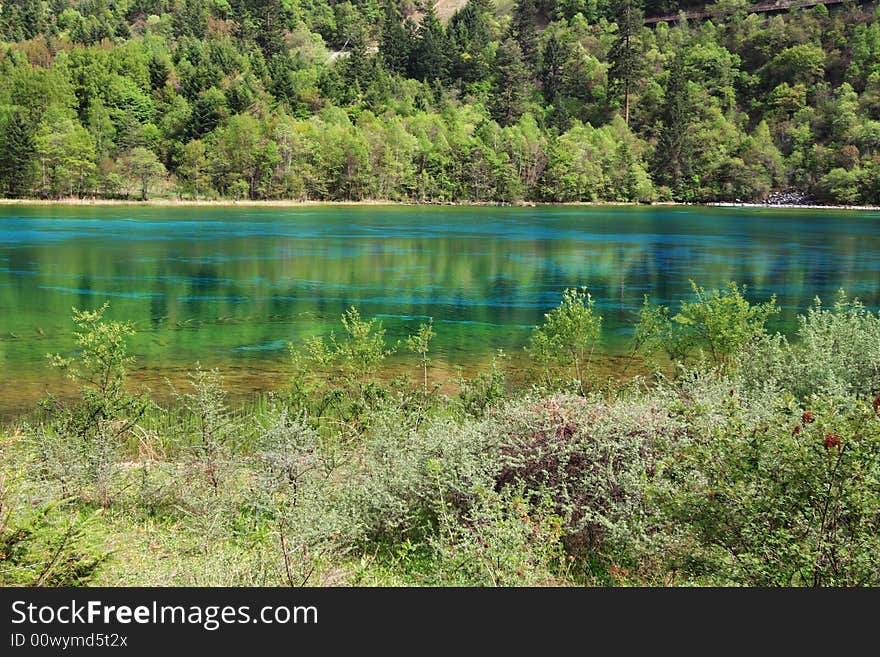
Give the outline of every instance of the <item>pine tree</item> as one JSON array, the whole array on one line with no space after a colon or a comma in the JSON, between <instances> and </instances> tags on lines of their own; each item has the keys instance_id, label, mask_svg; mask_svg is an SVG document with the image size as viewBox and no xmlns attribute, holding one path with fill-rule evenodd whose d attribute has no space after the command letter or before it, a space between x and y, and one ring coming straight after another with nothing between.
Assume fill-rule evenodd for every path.
<instances>
[{"instance_id":1,"label":"pine tree","mask_svg":"<svg viewBox=\"0 0 880 657\"><path fill-rule=\"evenodd\" d=\"M564 85L566 52L556 33L552 32L548 38L543 52L542 63L539 78L541 82L543 95L548 103L553 103L556 97L561 91Z\"/></svg>"},{"instance_id":2,"label":"pine tree","mask_svg":"<svg viewBox=\"0 0 880 657\"><path fill-rule=\"evenodd\" d=\"M630 95L632 88L644 69L644 47L641 37L641 31L643 27L643 14L636 0L619 0L615 11L617 27L617 34L609 53L610 68L608 74L609 78L616 87L622 87L624 95L624 121L629 125L630 107Z\"/></svg>"},{"instance_id":3,"label":"pine tree","mask_svg":"<svg viewBox=\"0 0 880 657\"><path fill-rule=\"evenodd\" d=\"M539 52L537 34L535 26L538 12L536 0L516 0L513 13L513 21L511 25L511 35L519 45L523 60L530 66L534 68L537 64Z\"/></svg>"},{"instance_id":4,"label":"pine tree","mask_svg":"<svg viewBox=\"0 0 880 657\"><path fill-rule=\"evenodd\" d=\"M530 74L519 45L513 38L507 38L499 48L496 63L496 75L493 99L492 113L498 122L504 125L510 125L514 123L521 117L525 110L531 85Z\"/></svg>"},{"instance_id":5,"label":"pine tree","mask_svg":"<svg viewBox=\"0 0 880 657\"><path fill-rule=\"evenodd\" d=\"M688 81L682 58L677 56L670 70L666 91L665 103L662 114L662 125L655 157L656 180L675 189L687 175L691 146L689 134L690 120L690 105Z\"/></svg>"},{"instance_id":6,"label":"pine tree","mask_svg":"<svg viewBox=\"0 0 880 657\"><path fill-rule=\"evenodd\" d=\"M386 8L386 12L383 26L379 51L386 67L389 71L400 74L406 74L411 48L409 35L403 24L403 19L401 14L394 3L389 3Z\"/></svg>"},{"instance_id":7,"label":"pine tree","mask_svg":"<svg viewBox=\"0 0 880 657\"><path fill-rule=\"evenodd\" d=\"M24 39L30 39L34 38L43 32L44 24L42 3L38 0L22 0L18 3L21 7L20 16Z\"/></svg>"},{"instance_id":8,"label":"pine tree","mask_svg":"<svg viewBox=\"0 0 880 657\"><path fill-rule=\"evenodd\" d=\"M284 50L284 24L281 12L281 3L277 0L250 0L252 7L251 12L257 28L256 41L266 56L270 57L274 54Z\"/></svg>"},{"instance_id":9,"label":"pine tree","mask_svg":"<svg viewBox=\"0 0 880 657\"><path fill-rule=\"evenodd\" d=\"M20 109L12 113L3 130L0 154L0 179L8 196L15 197L22 195L27 190L30 177L31 167L34 151L33 134Z\"/></svg>"},{"instance_id":10,"label":"pine tree","mask_svg":"<svg viewBox=\"0 0 880 657\"><path fill-rule=\"evenodd\" d=\"M418 80L427 81L437 79L444 81L448 78L449 60L445 31L434 10L432 5L424 16L418 29L416 43L410 54L409 65L410 76Z\"/></svg>"},{"instance_id":11,"label":"pine tree","mask_svg":"<svg viewBox=\"0 0 880 657\"><path fill-rule=\"evenodd\" d=\"M491 5L487 0L470 0L465 6L453 15L447 28L447 35L452 62L452 78L458 78L467 83L484 81L490 74L490 67L486 52L491 39L489 20Z\"/></svg>"}]
</instances>

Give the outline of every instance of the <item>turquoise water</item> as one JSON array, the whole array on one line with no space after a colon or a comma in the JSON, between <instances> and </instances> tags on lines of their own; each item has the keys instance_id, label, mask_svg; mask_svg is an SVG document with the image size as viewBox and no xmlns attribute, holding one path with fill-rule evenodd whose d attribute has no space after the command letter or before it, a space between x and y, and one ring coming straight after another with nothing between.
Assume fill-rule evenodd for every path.
<instances>
[{"instance_id":1,"label":"turquoise water","mask_svg":"<svg viewBox=\"0 0 880 657\"><path fill-rule=\"evenodd\" d=\"M588 285L606 319L606 349L622 350L644 294L661 303L675 303L689 294L689 278L708 288L733 280L748 284L752 298L763 299L775 292L785 312L779 323L784 329L817 294L830 302L841 286L873 307L880 305L880 215L872 212L670 207L622 208L572 207L497 208L447 207L145 207L2 206L0 218L0 413L54 385L43 356L50 351L71 352L70 307L92 308L110 301L110 317L134 321L139 332L131 344L143 371L190 367L195 362L247 372L283 370L286 343L339 328L338 316L351 304L383 320L391 340L401 339L428 317L435 318L435 357L450 364L479 359L497 349L518 350L543 314L557 303L565 286Z\"/></svg>"}]
</instances>

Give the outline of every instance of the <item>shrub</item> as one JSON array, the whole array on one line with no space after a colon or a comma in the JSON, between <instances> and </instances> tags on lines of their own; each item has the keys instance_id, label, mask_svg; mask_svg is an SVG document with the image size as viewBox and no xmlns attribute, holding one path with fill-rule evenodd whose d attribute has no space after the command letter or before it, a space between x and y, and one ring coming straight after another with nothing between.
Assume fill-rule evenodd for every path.
<instances>
[{"instance_id":1,"label":"shrub","mask_svg":"<svg viewBox=\"0 0 880 657\"><path fill-rule=\"evenodd\" d=\"M427 398L428 392L428 368L430 361L428 354L430 346L430 341L437 335L433 329L433 320L430 318L427 324L421 323L418 330L414 335L409 336L406 341L407 349L411 352L418 355L423 369L423 393Z\"/></svg>"},{"instance_id":2,"label":"shrub","mask_svg":"<svg viewBox=\"0 0 880 657\"><path fill-rule=\"evenodd\" d=\"M552 501L554 513L563 519L565 546L571 554L601 563L626 555L634 543L644 500L644 488L647 475L653 468L656 452L682 430L664 411L637 397L610 403L594 397L583 399L575 397L558 396L544 399L528 399L500 409L494 417L501 451L500 467L496 475L496 488L522 487L526 496L540 502L546 495Z\"/></svg>"},{"instance_id":3,"label":"shrub","mask_svg":"<svg viewBox=\"0 0 880 657\"><path fill-rule=\"evenodd\" d=\"M65 501L42 502L29 499L20 489L24 477L15 471L19 464L11 464L10 455L4 453L4 462L0 472L0 586L76 586L88 583L108 555L97 547L92 518L75 510Z\"/></svg>"},{"instance_id":4,"label":"shrub","mask_svg":"<svg viewBox=\"0 0 880 657\"><path fill-rule=\"evenodd\" d=\"M315 337L306 340L300 349L289 345L294 373L291 380L289 399L296 408L309 411L309 416L320 422L340 423L347 431L357 434L362 430L363 416L387 393L376 377L377 370L393 350L386 345L384 328L379 320L364 321L356 307L352 306L340 317L345 335L339 339L334 332L327 339ZM427 358L428 334L423 334L425 352L423 356Z\"/></svg>"},{"instance_id":5,"label":"shrub","mask_svg":"<svg viewBox=\"0 0 880 657\"><path fill-rule=\"evenodd\" d=\"M741 380L744 387L751 390L776 390L790 393L799 399L805 399L814 394L830 395L842 398L850 396L872 397L880 391L880 313L869 312L858 299L850 300L842 290L832 309L823 307L818 297L806 314L799 317L799 325L796 337L791 341L781 335L767 336L746 348L740 357Z\"/></svg>"},{"instance_id":6,"label":"shrub","mask_svg":"<svg viewBox=\"0 0 880 657\"><path fill-rule=\"evenodd\" d=\"M567 574L567 562L561 540L563 532L561 519L555 515L549 499L539 504L531 503L519 491L509 488L500 493L480 491L471 507L465 513L443 500L443 489L439 481L440 469L438 465L434 471L438 476L438 494L441 500L438 531L428 540L433 552L435 573L433 583L462 586L537 586L562 581Z\"/></svg>"},{"instance_id":7,"label":"shrub","mask_svg":"<svg viewBox=\"0 0 880 657\"><path fill-rule=\"evenodd\" d=\"M651 306L646 298L635 332L635 348L649 355L663 348L674 362L685 363L697 352L713 366L728 370L738 353L749 344L766 335L765 325L769 317L779 312L774 296L769 301L759 304L751 304L745 296L747 288L731 282L725 288L706 291L691 281L693 300L682 302L678 313L671 317L668 308Z\"/></svg>"},{"instance_id":8,"label":"shrub","mask_svg":"<svg viewBox=\"0 0 880 657\"><path fill-rule=\"evenodd\" d=\"M459 392L457 396L458 404L467 415L478 418L483 417L488 409L502 400L507 392L507 380L506 373L502 365L503 361L508 357L500 350L491 360L489 372L481 371L474 377L466 379L459 374Z\"/></svg>"},{"instance_id":9,"label":"shrub","mask_svg":"<svg viewBox=\"0 0 880 657\"><path fill-rule=\"evenodd\" d=\"M686 528L691 537L692 557L684 566L709 583L763 586L876 586L880 581L880 427L875 409L866 402L831 402L814 399L806 411L793 404L766 422L755 423L745 419L734 404L729 407L727 425L705 433L685 447L667 454L662 476L652 498L672 522Z\"/></svg>"},{"instance_id":10,"label":"shrub","mask_svg":"<svg viewBox=\"0 0 880 657\"><path fill-rule=\"evenodd\" d=\"M534 328L527 351L543 368L549 384L555 369L562 367L572 368L579 392L583 395L586 389L586 379L593 354L599 344L601 336L602 317L595 312L595 302L585 288L577 289L571 288L565 290L560 305L545 315L543 324Z\"/></svg>"},{"instance_id":11,"label":"shrub","mask_svg":"<svg viewBox=\"0 0 880 657\"><path fill-rule=\"evenodd\" d=\"M72 310L77 329L74 333L78 356L72 358L49 354L50 363L80 385L80 400L70 405L52 397L41 404L49 419L32 432L31 441L41 473L60 482L63 496L75 495L83 499L97 501L105 507L110 504L111 486L121 455L132 436L132 431L150 403L145 397L129 395L125 387L127 370L135 360L128 354L125 341L134 331L130 324L104 320L108 304L94 311Z\"/></svg>"},{"instance_id":12,"label":"shrub","mask_svg":"<svg viewBox=\"0 0 880 657\"><path fill-rule=\"evenodd\" d=\"M446 418L434 419L419 426L401 420L397 413L385 413L375 418L369 439L356 455L357 466L349 475L343 501L354 529L351 536L358 540L398 542L405 539L422 537L433 532L437 525L439 508L437 470L447 502L461 508L468 508L477 489L491 490L493 483L494 470L498 462L492 438L480 422L459 422Z\"/></svg>"},{"instance_id":13,"label":"shrub","mask_svg":"<svg viewBox=\"0 0 880 657\"><path fill-rule=\"evenodd\" d=\"M196 371L189 376L192 392L176 393L178 402L183 412L180 425L177 430L186 447L185 451L189 453L193 470L205 479L215 495L219 495L226 479L234 441L241 438L242 428L228 406L221 376L217 370L204 370L197 365Z\"/></svg>"}]
</instances>

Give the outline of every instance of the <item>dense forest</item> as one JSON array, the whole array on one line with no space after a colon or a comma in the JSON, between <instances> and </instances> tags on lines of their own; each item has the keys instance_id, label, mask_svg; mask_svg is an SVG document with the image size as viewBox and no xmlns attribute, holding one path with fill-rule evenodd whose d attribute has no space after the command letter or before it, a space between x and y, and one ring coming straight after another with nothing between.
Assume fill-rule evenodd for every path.
<instances>
[{"instance_id":1,"label":"dense forest","mask_svg":"<svg viewBox=\"0 0 880 657\"><path fill-rule=\"evenodd\" d=\"M724 15L711 21L644 26L643 17L687 9L694 3L585 0L473 0L467 3L359 0L330 3L313 0L19 0L1 5L0 24L0 186L8 197L188 198L447 201L700 201L761 199L774 189L796 188L828 203L880 203L880 22L874 12L852 3L772 14L749 14L747 0L722 0L709 8Z\"/></svg>"}]
</instances>

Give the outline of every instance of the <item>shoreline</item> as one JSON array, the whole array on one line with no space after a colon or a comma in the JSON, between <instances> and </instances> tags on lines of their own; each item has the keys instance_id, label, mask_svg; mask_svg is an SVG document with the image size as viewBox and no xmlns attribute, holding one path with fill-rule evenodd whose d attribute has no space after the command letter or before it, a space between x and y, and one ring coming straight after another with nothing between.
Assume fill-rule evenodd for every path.
<instances>
[{"instance_id":1,"label":"shoreline","mask_svg":"<svg viewBox=\"0 0 880 657\"><path fill-rule=\"evenodd\" d=\"M145 201L132 200L65 197L58 199L20 199L0 198L0 206L87 206L150 207L274 207L278 208L291 207L297 208L310 207L503 207L525 208L532 207L704 207L729 208L823 210L847 210L880 212L880 206L842 205L775 204L756 202L710 202L702 203L667 201L660 201L648 203L601 201L569 202L541 202L519 201L504 202L470 201L428 202L382 200L340 201L281 199L277 200L177 199L156 198Z\"/></svg>"},{"instance_id":2,"label":"shoreline","mask_svg":"<svg viewBox=\"0 0 880 657\"><path fill-rule=\"evenodd\" d=\"M880 211L880 206L840 205L830 205L788 204L771 204L755 202L713 202L702 204L691 204L694 205L701 205L709 207L737 207L760 209L793 209L816 210L848 210L871 211Z\"/></svg>"}]
</instances>

